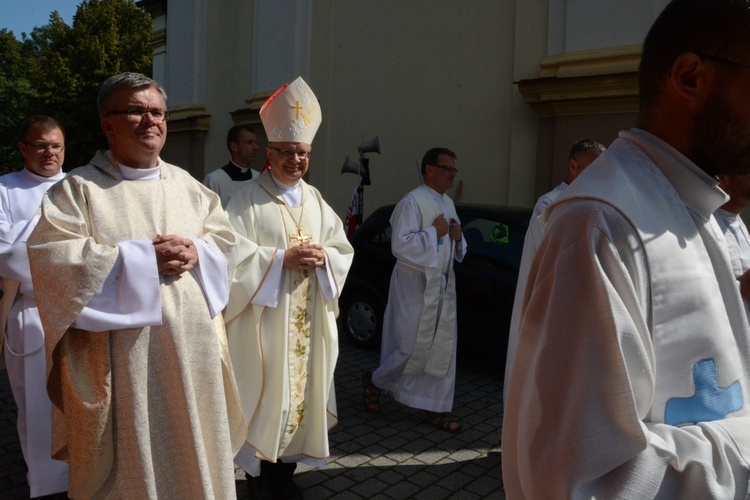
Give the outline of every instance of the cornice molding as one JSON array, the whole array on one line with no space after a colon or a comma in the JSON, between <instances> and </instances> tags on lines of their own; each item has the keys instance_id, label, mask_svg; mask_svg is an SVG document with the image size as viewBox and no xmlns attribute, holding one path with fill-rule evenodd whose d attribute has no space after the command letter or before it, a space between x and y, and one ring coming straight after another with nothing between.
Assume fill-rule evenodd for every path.
<instances>
[{"instance_id":1,"label":"cornice molding","mask_svg":"<svg viewBox=\"0 0 750 500\"><path fill-rule=\"evenodd\" d=\"M166 47L167 35L166 28L161 28L153 31L151 41L152 50L163 49Z\"/></svg>"},{"instance_id":2,"label":"cornice molding","mask_svg":"<svg viewBox=\"0 0 750 500\"><path fill-rule=\"evenodd\" d=\"M549 56L543 59L540 64L540 78L554 77L563 78L637 72L642 50L642 44L632 45L566 53L561 55Z\"/></svg>"},{"instance_id":3,"label":"cornice molding","mask_svg":"<svg viewBox=\"0 0 750 500\"><path fill-rule=\"evenodd\" d=\"M232 117L233 121L236 125L246 124L251 125L262 125L259 114L260 109L265 101L271 96L273 92L268 91L253 94L245 100L246 106L230 113Z\"/></svg>"},{"instance_id":4,"label":"cornice molding","mask_svg":"<svg viewBox=\"0 0 750 500\"><path fill-rule=\"evenodd\" d=\"M641 44L597 50L576 52L545 58L541 63L540 78L523 80L516 82L525 102L531 106L540 118L598 114L633 113L638 111L638 89L637 74L641 51Z\"/></svg>"},{"instance_id":5,"label":"cornice molding","mask_svg":"<svg viewBox=\"0 0 750 500\"><path fill-rule=\"evenodd\" d=\"M190 104L175 106L169 108L170 117L168 124L168 129L169 133L190 133L199 132L205 134L209 131L211 115L207 112L205 104L199 103Z\"/></svg>"}]
</instances>

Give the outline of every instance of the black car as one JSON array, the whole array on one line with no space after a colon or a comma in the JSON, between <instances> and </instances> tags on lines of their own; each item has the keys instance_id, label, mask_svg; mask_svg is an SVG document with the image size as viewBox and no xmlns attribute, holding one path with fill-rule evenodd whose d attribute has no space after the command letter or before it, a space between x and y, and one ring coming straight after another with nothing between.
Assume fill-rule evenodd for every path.
<instances>
[{"instance_id":1,"label":"black car","mask_svg":"<svg viewBox=\"0 0 750 500\"><path fill-rule=\"evenodd\" d=\"M524 208L458 203L456 208L468 246L468 252L463 261L454 265L457 294L458 348L458 363L481 363L501 371L505 361L508 332L524 239L532 211ZM366 219L350 240L355 250L354 259L340 301L339 328L355 346L365 349L378 349L380 345L384 311L387 303L390 278L396 260L391 251L391 226L389 221L395 205L389 205L378 209Z\"/></svg>"}]
</instances>

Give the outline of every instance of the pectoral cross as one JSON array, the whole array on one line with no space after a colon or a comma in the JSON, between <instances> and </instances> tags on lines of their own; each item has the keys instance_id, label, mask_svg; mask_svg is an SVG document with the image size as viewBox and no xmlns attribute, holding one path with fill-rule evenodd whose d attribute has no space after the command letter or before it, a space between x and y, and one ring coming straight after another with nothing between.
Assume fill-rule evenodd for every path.
<instances>
[{"instance_id":1,"label":"pectoral cross","mask_svg":"<svg viewBox=\"0 0 750 500\"><path fill-rule=\"evenodd\" d=\"M302 228L298 225L296 234L293 233L289 235L290 242L295 242L301 244L311 240L311 236L303 233Z\"/></svg>"}]
</instances>

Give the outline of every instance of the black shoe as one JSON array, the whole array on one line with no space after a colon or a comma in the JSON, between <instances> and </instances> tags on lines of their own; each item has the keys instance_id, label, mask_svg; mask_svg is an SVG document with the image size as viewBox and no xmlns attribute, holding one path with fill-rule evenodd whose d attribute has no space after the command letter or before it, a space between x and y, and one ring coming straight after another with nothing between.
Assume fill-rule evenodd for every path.
<instances>
[{"instance_id":1,"label":"black shoe","mask_svg":"<svg viewBox=\"0 0 750 500\"><path fill-rule=\"evenodd\" d=\"M247 487L250 500L275 500L276 498L273 491L273 487L269 478L262 476L254 477L246 473Z\"/></svg>"},{"instance_id":2,"label":"black shoe","mask_svg":"<svg viewBox=\"0 0 750 500\"><path fill-rule=\"evenodd\" d=\"M273 486L274 492L279 500L303 500L303 490L293 481L293 476L297 466L296 462L286 463L279 460L275 463L266 462L262 462L261 471L262 476L265 470L269 472ZM264 470L263 465L267 464Z\"/></svg>"}]
</instances>

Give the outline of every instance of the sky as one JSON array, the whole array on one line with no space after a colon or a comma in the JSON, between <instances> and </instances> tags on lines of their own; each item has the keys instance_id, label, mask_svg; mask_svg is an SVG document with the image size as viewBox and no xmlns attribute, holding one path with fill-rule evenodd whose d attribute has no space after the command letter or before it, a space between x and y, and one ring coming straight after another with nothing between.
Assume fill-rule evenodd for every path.
<instances>
[{"instance_id":1,"label":"sky","mask_svg":"<svg viewBox=\"0 0 750 500\"><path fill-rule=\"evenodd\" d=\"M73 16L82 0L0 0L0 29L5 28L12 32L20 41L22 32L30 33L34 27L42 26L48 23L51 12L57 10L67 25L72 25Z\"/></svg>"}]
</instances>

